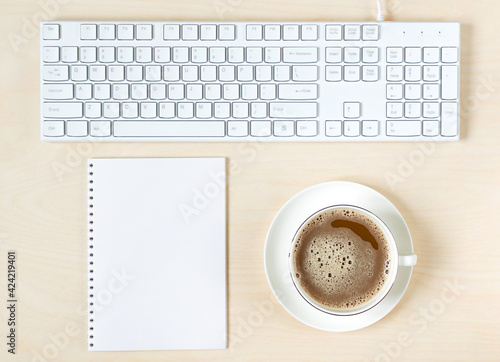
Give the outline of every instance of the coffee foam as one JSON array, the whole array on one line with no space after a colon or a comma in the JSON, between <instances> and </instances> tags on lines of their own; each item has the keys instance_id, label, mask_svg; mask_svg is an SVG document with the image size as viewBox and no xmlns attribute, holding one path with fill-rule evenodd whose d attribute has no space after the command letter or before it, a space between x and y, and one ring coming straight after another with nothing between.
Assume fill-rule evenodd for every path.
<instances>
[{"instance_id":1,"label":"coffee foam","mask_svg":"<svg viewBox=\"0 0 500 362\"><path fill-rule=\"evenodd\" d=\"M313 300L326 307L336 309L350 309L368 302L381 290L389 276L390 256L389 247L384 234L380 227L365 215L353 210L337 209L326 211L316 216L305 225L298 236L293 250L293 264L297 280L302 288ZM349 225L349 221L361 226L357 228L339 227L332 227L332 223L338 220L347 220L345 224ZM366 227L374 240L370 242L360 237L362 227Z\"/></svg>"}]
</instances>

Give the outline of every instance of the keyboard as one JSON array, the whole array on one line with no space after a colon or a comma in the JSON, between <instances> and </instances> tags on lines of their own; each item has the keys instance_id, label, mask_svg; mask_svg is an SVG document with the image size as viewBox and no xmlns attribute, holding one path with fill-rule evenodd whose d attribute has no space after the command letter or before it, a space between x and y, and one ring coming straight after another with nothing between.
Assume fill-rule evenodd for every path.
<instances>
[{"instance_id":1,"label":"keyboard","mask_svg":"<svg viewBox=\"0 0 500 362\"><path fill-rule=\"evenodd\" d=\"M460 61L460 23L449 22L141 22L54 21L41 23L41 137L43 141L84 142L180 142L240 142L255 141L259 142L418 141L457 141L460 135L459 109Z\"/></svg>"}]
</instances>

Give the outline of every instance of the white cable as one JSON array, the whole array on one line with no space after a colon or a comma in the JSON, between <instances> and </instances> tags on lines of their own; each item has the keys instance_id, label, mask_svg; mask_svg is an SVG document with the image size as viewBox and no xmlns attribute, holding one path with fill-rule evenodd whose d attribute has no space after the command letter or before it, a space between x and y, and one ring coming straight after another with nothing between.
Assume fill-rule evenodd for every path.
<instances>
[{"instance_id":1,"label":"white cable","mask_svg":"<svg viewBox=\"0 0 500 362\"><path fill-rule=\"evenodd\" d=\"M378 13L377 16L377 21L384 21L384 18L381 5L381 1L379 0L377 0Z\"/></svg>"}]
</instances>

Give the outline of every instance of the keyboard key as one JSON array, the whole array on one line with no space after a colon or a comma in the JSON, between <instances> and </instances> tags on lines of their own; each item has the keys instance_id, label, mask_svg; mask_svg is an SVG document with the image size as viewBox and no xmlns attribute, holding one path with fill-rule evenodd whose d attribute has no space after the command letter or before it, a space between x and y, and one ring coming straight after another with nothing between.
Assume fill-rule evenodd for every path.
<instances>
[{"instance_id":1,"label":"keyboard key","mask_svg":"<svg viewBox=\"0 0 500 362\"><path fill-rule=\"evenodd\" d=\"M418 47L408 47L406 48L405 49L405 62L410 63L417 63L421 62L422 58L422 49Z\"/></svg>"},{"instance_id":2,"label":"keyboard key","mask_svg":"<svg viewBox=\"0 0 500 362\"><path fill-rule=\"evenodd\" d=\"M313 63L318 61L318 48L314 47L283 47L283 63Z\"/></svg>"},{"instance_id":3,"label":"keyboard key","mask_svg":"<svg viewBox=\"0 0 500 362\"><path fill-rule=\"evenodd\" d=\"M245 58L244 57L244 48L242 47L229 47L228 50L228 62L231 63L243 63Z\"/></svg>"},{"instance_id":4,"label":"keyboard key","mask_svg":"<svg viewBox=\"0 0 500 362\"><path fill-rule=\"evenodd\" d=\"M117 52L117 61L120 63L132 63L134 59L134 48L132 47L118 47ZM170 60L170 55L168 59Z\"/></svg>"},{"instance_id":5,"label":"keyboard key","mask_svg":"<svg viewBox=\"0 0 500 362\"><path fill-rule=\"evenodd\" d=\"M266 137L271 136L272 132L271 131L271 121L251 121L250 123L251 129L251 133L250 131L251 136L258 137Z\"/></svg>"},{"instance_id":6,"label":"keyboard key","mask_svg":"<svg viewBox=\"0 0 500 362\"><path fill-rule=\"evenodd\" d=\"M180 79L180 66L176 65L168 65L163 67L163 79L166 81L179 81ZM215 81L215 77L214 75L214 79Z\"/></svg>"},{"instance_id":7,"label":"keyboard key","mask_svg":"<svg viewBox=\"0 0 500 362\"><path fill-rule=\"evenodd\" d=\"M318 80L318 67L314 65L302 65L300 66L293 66L292 69L292 80L295 81L303 81L307 82L314 81Z\"/></svg>"},{"instance_id":8,"label":"keyboard key","mask_svg":"<svg viewBox=\"0 0 500 362\"><path fill-rule=\"evenodd\" d=\"M103 113L104 118L118 118L120 114L120 104L117 102L106 102L102 104L104 109L104 115Z\"/></svg>"},{"instance_id":9,"label":"keyboard key","mask_svg":"<svg viewBox=\"0 0 500 362\"><path fill-rule=\"evenodd\" d=\"M44 136L51 137L59 137L64 136L64 121L44 121L43 124L43 132Z\"/></svg>"},{"instance_id":10,"label":"keyboard key","mask_svg":"<svg viewBox=\"0 0 500 362\"><path fill-rule=\"evenodd\" d=\"M262 63L263 59L263 48L259 47L248 47L246 50L247 62L250 63Z\"/></svg>"},{"instance_id":11,"label":"keyboard key","mask_svg":"<svg viewBox=\"0 0 500 362\"><path fill-rule=\"evenodd\" d=\"M262 40L263 36L262 32L263 33L262 25L256 24L250 24L246 26L246 39L250 41L257 41Z\"/></svg>"},{"instance_id":12,"label":"keyboard key","mask_svg":"<svg viewBox=\"0 0 500 362\"><path fill-rule=\"evenodd\" d=\"M180 25L176 24L167 24L169 25L164 25L163 30L164 31L163 36L164 40L180 40Z\"/></svg>"},{"instance_id":13,"label":"keyboard key","mask_svg":"<svg viewBox=\"0 0 500 362\"><path fill-rule=\"evenodd\" d=\"M154 82L159 81L162 79L161 72L161 66L159 65L149 65L145 67L145 80L147 81ZM196 74L197 76L197 71Z\"/></svg>"},{"instance_id":14,"label":"keyboard key","mask_svg":"<svg viewBox=\"0 0 500 362\"><path fill-rule=\"evenodd\" d=\"M173 55L172 55L174 64L175 63L187 63L189 60L189 48L187 47L173 47Z\"/></svg>"},{"instance_id":15,"label":"keyboard key","mask_svg":"<svg viewBox=\"0 0 500 362\"><path fill-rule=\"evenodd\" d=\"M283 40L288 41L292 41L299 40L299 26L297 25L283 25Z\"/></svg>"},{"instance_id":16,"label":"keyboard key","mask_svg":"<svg viewBox=\"0 0 500 362\"><path fill-rule=\"evenodd\" d=\"M131 119L138 118L139 116L139 104L135 102L126 102L122 104L122 117L127 119Z\"/></svg>"},{"instance_id":17,"label":"keyboard key","mask_svg":"<svg viewBox=\"0 0 500 362\"><path fill-rule=\"evenodd\" d=\"M217 39L217 26L213 24L209 25L201 25L200 28L200 39L203 40L208 40L213 41Z\"/></svg>"},{"instance_id":18,"label":"keyboard key","mask_svg":"<svg viewBox=\"0 0 500 362\"><path fill-rule=\"evenodd\" d=\"M43 117L48 118L81 118L83 115L83 104L79 102L65 102L63 103L49 102L44 103Z\"/></svg>"},{"instance_id":19,"label":"keyboard key","mask_svg":"<svg viewBox=\"0 0 500 362\"><path fill-rule=\"evenodd\" d=\"M348 65L344 66L344 80L348 82L355 82L360 81L360 66L357 66Z\"/></svg>"},{"instance_id":20,"label":"keyboard key","mask_svg":"<svg viewBox=\"0 0 500 362\"><path fill-rule=\"evenodd\" d=\"M198 25L196 24L186 24L182 25L182 40L189 41L199 40L198 39Z\"/></svg>"},{"instance_id":21,"label":"keyboard key","mask_svg":"<svg viewBox=\"0 0 500 362\"><path fill-rule=\"evenodd\" d=\"M269 65L260 65L255 67L255 79L258 81L264 81L262 82L271 81L272 79L272 67Z\"/></svg>"},{"instance_id":22,"label":"keyboard key","mask_svg":"<svg viewBox=\"0 0 500 362\"><path fill-rule=\"evenodd\" d=\"M342 40L342 26L340 25L335 25L331 24L333 25L326 25L325 30L326 28L326 32L325 36L327 41L338 41Z\"/></svg>"},{"instance_id":23,"label":"keyboard key","mask_svg":"<svg viewBox=\"0 0 500 362\"><path fill-rule=\"evenodd\" d=\"M241 87L241 98L245 100L256 100L258 97L258 85L256 84L243 84Z\"/></svg>"},{"instance_id":24,"label":"keyboard key","mask_svg":"<svg viewBox=\"0 0 500 362\"><path fill-rule=\"evenodd\" d=\"M223 47L212 47L210 48L209 49L209 59L211 63L224 63L226 60L225 55L226 49Z\"/></svg>"},{"instance_id":25,"label":"keyboard key","mask_svg":"<svg viewBox=\"0 0 500 362\"><path fill-rule=\"evenodd\" d=\"M117 26L117 36L118 40L133 40L134 38L134 26L131 24L121 24Z\"/></svg>"},{"instance_id":26,"label":"keyboard key","mask_svg":"<svg viewBox=\"0 0 500 362\"><path fill-rule=\"evenodd\" d=\"M458 104L454 102L442 102L441 105L441 135L443 136L450 137L458 135Z\"/></svg>"},{"instance_id":27,"label":"keyboard key","mask_svg":"<svg viewBox=\"0 0 500 362\"><path fill-rule=\"evenodd\" d=\"M289 81L290 79L290 66L286 65L281 65L279 66L274 66L274 80L279 82L282 81Z\"/></svg>"},{"instance_id":28,"label":"keyboard key","mask_svg":"<svg viewBox=\"0 0 500 362\"><path fill-rule=\"evenodd\" d=\"M127 84L114 84L112 88L112 98L116 100L125 100L129 98L129 85Z\"/></svg>"},{"instance_id":29,"label":"keyboard key","mask_svg":"<svg viewBox=\"0 0 500 362\"><path fill-rule=\"evenodd\" d=\"M423 135L426 136L438 136L439 134L439 121L423 121Z\"/></svg>"},{"instance_id":30,"label":"keyboard key","mask_svg":"<svg viewBox=\"0 0 500 362\"><path fill-rule=\"evenodd\" d=\"M388 102L387 105L387 118L402 118L403 116L403 103L399 102Z\"/></svg>"},{"instance_id":31,"label":"keyboard key","mask_svg":"<svg viewBox=\"0 0 500 362\"><path fill-rule=\"evenodd\" d=\"M47 65L43 66L43 80L48 81L64 81L69 80L69 66L65 65Z\"/></svg>"},{"instance_id":32,"label":"keyboard key","mask_svg":"<svg viewBox=\"0 0 500 362\"><path fill-rule=\"evenodd\" d=\"M338 137L342 135L342 122L340 121L326 121L325 124L325 132L326 136L331 137Z\"/></svg>"},{"instance_id":33,"label":"keyboard key","mask_svg":"<svg viewBox=\"0 0 500 362\"><path fill-rule=\"evenodd\" d=\"M60 38L60 25L56 24L44 24L42 29L43 39L46 40L59 40Z\"/></svg>"},{"instance_id":34,"label":"keyboard key","mask_svg":"<svg viewBox=\"0 0 500 362\"><path fill-rule=\"evenodd\" d=\"M279 63L281 60L281 49L278 47L266 47L265 50L265 57L264 59L266 63Z\"/></svg>"},{"instance_id":35,"label":"keyboard key","mask_svg":"<svg viewBox=\"0 0 500 362\"><path fill-rule=\"evenodd\" d=\"M61 48L61 61L67 63L73 63L78 61L78 48L74 46L65 46Z\"/></svg>"},{"instance_id":36,"label":"keyboard key","mask_svg":"<svg viewBox=\"0 0 500 362\"><path fill-rule=\"evenodd\" d=\"M318 26L316 25L302 25L301 28L301 39L304 41L314 41L318 39Z\"/></svg>"},{"instance_id":37,"label":"keyboard key","mask_svg":"<svg viewBox=\"0 0 500 362\"><path fill-rule=\"evenodd\" d=\"M290 120L286 120L281 121L273 121L274 136L281 137L290 137L294 135L295 133L294 126L294 122Z\"/></svg>"},{"instance_id":38,"label":"keyboard key","mask_svg":"<svg viewBox=\"0 0 500 362\"><path fill-rule=\"evenodd\" d=\"M43 50L43 62L48 63L55 63L59 62L59 47L51 46L49 47L44 47Z\"/></svg>"},{"instance_id":39,"label":"keyboard key","mask_svg":"<svg viewBox=\"0 0 500 362\"><path fill-rule=\"evenodd\" d=\"M359 25L345 25L344 28L344 40L349 41L353 41L360 40L361 38L361 26Z\"/></svg>"},{"instance_id":40,"label":"keyboard key","mask_svg":"<svg viewBox=\"0 0 500 362\"><path fill-rule=\"evenodd\" d=\"M317 99L318 95L318 84L278 84L278 98L284 100L312 100Z\"/></svg>"},{"instance_id":41,"label":"keyboard key","mask_svg":"<svg viewBox=\"0 0 500 362\"><path fill-rule=\"evenodd\" d=\"M416 82L421 80L421 67L419 66L408 66L408 65L404 67L405 73L405 81L410 82Z\"/></svg>"},{"instance_id":42,"label":"keyboard key","mask_svg":"<svg viewBox=\"0 0 500 362\"><path fill-rule=\"evenodd\" d=\"M80 27L80 39L83 40L96 40L97 38L97 25L95 24L82 24Z\"/></svg>"},{"instance_id":43,"label":"keyboard key","mask_svg":"<svg viewBox=\"0 0 500 362\"><path fill-rule=\"evenodd\" d=\"M80 50L80 61L83 63L92 63L96 62L97 58L97 48L95 47L81 47Z\"/></svg>"},{"instance_id":44,"label":"keyboard key","mask_svg":"<svg viewBox=\"0 0 500 362\"><path fill-rule=\"evenodd\" d=\"M440 49L437 47L426 47L423 49L424 57L424 63L439 63L440 59Z\"/></svg>"},{"instance_id":45,"label":"keyboard key","mask_svg":"<svg viewBox=\"0 0 500 362\"><path fill-rule=\"evenodd\" d=\"M227 132L228 136L233 137L243 137L248 136L248 122L246 121L228 121L227 126Z\"/></svg>"},{"instance_id":46,"label":"keyboard key","mask_svg":"<svg viewBox=\"0 0 500 362\"><path fill-rule=\"evenodd\" d=\"M106 80L106 66L102 65L98 65L94 66L90 66L89 69L89 80L98 82Z\"/></svg>"},{"instance_id":47,"label":"keyboard key","mask_svg":"<svg viewBox=\"0 0 500 362\"><path fill-rule=\"evenodd\" d=\"M153 28L151 24L141 24L136 26L136 39L139 40L152 40L153 38Z\"/></svg>"},{"instance_id":48,"label":"keyboard key","mask_svg":"<svg viewBox=\"0 0 500 362\"><path fill-rule=\"evenodd\" d=\"M359 63L361 59L361 57L360 48L356 47L345 47L344 50L344 62L347 63Z\"/></svg>"},{"instance_id":49,"label":"keyboard key","mask_svg":"<svg viewBox=\"0 0 500 362\"><path fill-rule=\"evenodd\" d=\"M88 122L86 121L69 121L66 123L67 131L67 135L71 137L84 137L88 135Z\"/></svg>"},{"instance_id":50,"label":"keyboard key","mask_svg":"<svg viewBox=\"0 0 500 362\"><path fill-rule=\"evenodd\" d=\"M441 58L443 63L454 63L458 62L458 48L454 47L443 47L442 50Z\"/></svg>"},{"instance_id":51,"label":"keyboard key","mask_svg":"<svg viewBox=\"0 0 500 362\"><path fill-rule=\"evenodd\" d=\"M419 100L421 97L421 85L419 84L405 84L405 92L404 90L405 95L405 99L410 100Z\"/></svg>"},{"instance_id":52,"label":"keyboard key","mask_svg":"<svg viewBox=\"0 0 500 362\"><path fill-rule=\"evenodd\" d=\"M379 40L379 29L378 25L363 25L362 28L363 33L361 38L365 41L375 41Z\"/></svg>"},{"instance_id":53,"label":"keyboard key","mask_svg":"<svg viewBox=\"0 0 500 362\"><path fill-rule=\"evenodd\" d=\"M137 63L151 63L153 55L152 56L153 51L153 47L136 47L136 58L135 58Z\"/></svg>"},{"instance_id":54,"label":"keyboard key","mask_svg":"<svg viewBox=\"0 0 500 362\"><path fill-rule=\"evenodd\" d=\"M273 118L317 118L317 103L309 102L300 102L294 103L282 102L278 103L274 102L270 102L270 117Z\"/></svg>"},{"instance_id":55,"label":"keyboard key","mask_svg":"<svg viewBox=\"0 0 500 362\"><path fill-rule=\"evenodd\" d=\"M364 47L362 51L362 61L365 63L378 63L379 59L379 49L375 47Z\"/></svg>"},{"instance_id":56,"label":"keyboard key","mask_svg":"<svg viewBox=\"0 0 500 362\"><path fill-rule=\"evenodd\" d=\"M214 117L217 118L222 119L226 119L230 117L230 109L231 103L227 102L216 102L214 105L215 114Z\"/></svg>"},{"instance_id":57,"label":"keyboard key","mask_svg":"<svg viewBox=\"0 0 500 362\"><path fill-rule=\"evenodd\" d=\"M435 100L439 99L440 91L440 89L438 84L424 84L423 87L423 98L427 100Z\"/></svg>"},{"instance_id":58,"label":"keyboard key","mask_svg":"<svg viewBox=\"0 0 500 362\"><path fill-rule=\"evenodd\" d=\"M196 104L196 117L199 118L204 119L211 118L212 116L212 103L208 102L199 102L197 103Z\"/></svg>"},{"instance_id":59,"label":"keyboard key","mask_svg":"<svg viewBox=\"0 0 500 362\"><path fill-rule=\"evenodd\" d=\"M249 114L249 104L245 102L234 102L232 105L232 117L235 118L248 118Z\"/></svg>"},{"instance_id":60,"label":"keyboard key","mask_svg":"<svg viewBox=\"0 0 500 362\"><path fill-rule=\"evenodd\" d=\"M84 84L78 83L80 84L75 84L75 98L79 100L90 100L92 97L92 84Z\"/></svg>"},{"instance_id":61,"label":"keyboard key","mask_svg":"<svg viewBox=\"0 0 500 362\"><path fill-rule=\"evenodd\" d=\"M115 25L113 24L103 24L99 25L99 39L102 40L114 40L115 38Z\"/></svg>"},{"instance_id":62,"label":"keyboard key","mask_svg":"<svg viewBox=\"0 0 500 362\"><path fill-rule=\"evenodd\" d=\"M317 135L318 133L317 125L317 121L297 121L296 128L297 126L297 136L308 137L312 137Z\"/></svg>"},{"instance_id":63,"label":"keyboard key","mask_svg":"<svg viewBox=\"0 0 500 362\"><path fill-rule=\"evenodd\" d=\"M114 121L114 136L119 137L221 137L225 136L225 121L140 121L136 122L132 121Z\"/></svg>"},{"instance_id":64,"label":"keyboard key","mask_svg":"<svg viewBox=\"0 0 500 362\"><path fill-rule=\"evenodd\" d=\"M177 105L173 102L161 102L159 105L159 117L162 118L171 118L175 117L175 105Z\"/></svg>"},{"instance_id":65,"label":"keyboard key","mask_svg":"<svg viewBox=\"0 0 500 362\"><path fill-rule=\"evenodd\" d=\"M403 85L401 84L387 84L386 89L387 99L390 100L399 100L403 98Z\"/></svg>"},{"instance_id":66,"label":"keyboard key","mask_svg":"<svg viewBox=\"0 0 500 362\"><path fill-rule=\"evenodd\" d=\"M263 100L272 100L276 99L276 85L274 84L261 84L260 87L260 98Z\"/></svg>"},{"instance_id":67,"label":"keyboard key","mask_svg":"<svg viewBox=\"0 0 500 362\"><path fill-rule=\"evenodd\" d=\"M442 89L441 98L445 100L453 100L458 98L458 66L442 66L442 76L441 74L442 82L442 86L441 84Z\"/></svg>"},{"instance_id":68,"label":"keyboard key","mask_svg":"<svg viewBox=\"0 0 500 362\"><path fill-rule=\"evenodd\" d=\"M253 79L253 66L247 65L239 65L237 69L237 77L238 81L242 82L246 82L254 80Z\"/></svg>"},{"instance_id":69,"label":"keyboard key","mask_svg":"<svg viewBox=\"0 0 500 362\"><path fill-rule=\"evenodd\" d=\"M373 137L378 136L379 132L379 122L377 121L362 121L362 135L366 137Z\"/></svg>"},{"instance_id":70,"label":"keyboard key","mask_svg":"<svg viewBox=\"0 0 500 362\"><path fill-rule=\"evenodd\" d=\"M267 103L261 102L254 102L252 103L251 104L251 117L254 118L264 118L268 117L267 110Z\"/></svg>"},{"instance_id":71,"label":"keyboard key","mask_svg":"<svg viewBox=\"0 0 500 362\"><path fill-rule=\"evenodd\" d=\"M424 102L423 105L423 117L426 118L438 118L440 115L440 104L437 102Z\"/></svg>"},{"instance_id":72,"label":"keyboard key","mask_svg":"<svg viewBox=\"0 0 500 362\"><path fill-rule=\"evenodd\" d=\"M328 47L326 48L326 52L325 61L328 63L340 63L342 60L342 48L340 47Z\"/></svg>"},{"instance_id":73,"label":"keyboard key","mask_svg":"<svg viewBox=\"0 0 500 362\"><path fill-rule=\"evenodd\" d=\"M94 84L94 89L93 93L94 99L101 100L107 100L111 98L111 85L109 84Z\"/></svg>"},{"instance_id":74,"label":"keyboard key","mask_svg":"<svg viewBox=\"0 0 500 362\"><path fill-rule=\"evenodd\" d=\"M387 66L387 81L394 82L398 82L403 80L403 66Z\"/></svg>"},{"instance_id":75,"label":"keyboard key","mask_svg":"<svg viewBox=\"0 0 500 362\"><path fill-rule=\"evenodd\" d=\"M361 114L361 104L358 102L344 102L343 113L344 117L347 118L359 118Z\"/></svg>"},{"instance_id":76,"label":"keyboard key","mask_svg":"<svg viewBox=\"0 0 500 362\"><path fill-rule=\"evenodd\" d=\"M375 66L362 66L363 74L362 80L365 81L370 82L374 82L379 80L379 70L378 66L373 65Z\"/></svg>"},{"instance_id":77,"label":"keyboard key","mask_svg":"<svg viewBox=\"0 0 500 362\"><path fill-rule=\"evenodd\" d=\"M181 102L177 103L177 117L185 119L193 118L194 116L194 104L190 102Z\"/></svg>"},{"instance_id":78,"label":"keyboard key","mask_svg":"<svg viewBox=\"0 0 500 362\"><path fill-rule=\"evenodd\" d=\"M104 63L111 63L115 61L115 48L113 47L99 47L98 50L98 56L99 62Z\"/></svg>"},{"instance_id":79,"label":"keyboard key","mask_svg":"<svg viewBox=\"0 0 500 362\"><path fill-rule=\"evenodd\" d=\"M341 81L342 79L342 67L340 66L326 66L326 81L334 82Z\"/></svg>"},{"instance_id":80,"label":"keyboard key","mask_svg":"<svg viewBox=\"0 0 500 362\"><path fill-rule=\"evenodd\" d=\"M73 84L67 84L43 84L43 98L49 100L63 100L72 99L74 94L73 91Z\"/></svg>"},{"instance_id":81,"label":"keyboard key","mask_svg":"<svg viewBox=\"0 0 500 362\"><path fill-rule=\"evenodd\" d=\"M111 135L111 122L109 121L91 121L90 124L90 135L94 137L106 137Z\"/></svg>"},{"instance_id":82,"label":"keyboard key","mask_svg":"<svg viewBox=\"0 0 500 362\"><path fill-rule=\"evenodd\" d=\"M102 104L99 102L89 102L85 103L85 117L90 118L100 118L102 115Z\"/></svg>"},{"instance_id":83,"label":"keyboard key","mask_svg":"<svg viewBox=\"0 0 500 362\"><path fill-rule=\"evenodd\" d=\"M405 105L405 117L408 118L420 118L421 116L421 103L417 102L406 102Z\"/></svg>"},{"instance_id":84,"label":"keyboard key","mask_svg":"<svg viewBox=\"0 0 500 362\"><path fill-rule=\"evenodd\" d=\"M421 136L421 130L422 126L420 121L386 121L387 128L386 132L387 136L401 136L405 137L414 136Z\"/></svg>"},{"instance_id":85,"label":"keyboard key","mask_svg":"<svg viewBox=\"0 0 500 362\"><path fill-rule=\"evenodd\" d=\"M281 26L279 25L265 25L264 28L264 40L271 41L276 41L281 39Z\"/></svg>"},{"instance_id":86,"label":"keyboard key","mask_svg":"<svg viewBox=\"0 0 500 362\"><path fill-rule=\"evenodd\" d=\"M424 72L423 79L424 81L429 82L439 81L440 77L440 71L439 66L435 65L437 66L424 66L423 68Z\"/></svg>"},{"instance_id":87,"label":"keyboard key","mask_svg":"<svg viewBox=\"0 0 500 362\"><path fill-rule=\"evenodd\" d=\"M348 137L356 137L360 135L360 122L358 121L344 121L344 135Z\"/></svg>"},{"instance_id":88,"label":"keyboard key","mask_svg":"<svg viewBox=\"0 0 500 362\"><path fill-rule=\"evenodd\" d=\"M387 50L387 63L402 63L403 61L403 48L397 47L388 47Z\"/></svg>"}]
</instances>

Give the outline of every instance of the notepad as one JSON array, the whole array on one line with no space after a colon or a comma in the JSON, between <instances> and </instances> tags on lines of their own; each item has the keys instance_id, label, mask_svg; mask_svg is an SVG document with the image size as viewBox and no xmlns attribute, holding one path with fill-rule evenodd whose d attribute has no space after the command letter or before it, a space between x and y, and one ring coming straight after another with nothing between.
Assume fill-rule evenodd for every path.
<instances>
[{"instance_id":1,"label":"notepad","mask_svg":"<svg viewBox=\"0 0 500 362\"><path fill-rule=\"evenodd\" d=\"M196 349L226 349L227 333L226 290L226 205L225 158L150 158L144 159L89 159L88 165L88 349L92 351Z\"/></svg>"}]
</instances>

